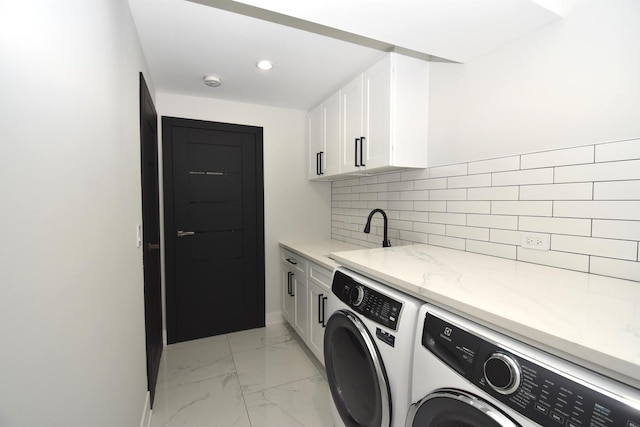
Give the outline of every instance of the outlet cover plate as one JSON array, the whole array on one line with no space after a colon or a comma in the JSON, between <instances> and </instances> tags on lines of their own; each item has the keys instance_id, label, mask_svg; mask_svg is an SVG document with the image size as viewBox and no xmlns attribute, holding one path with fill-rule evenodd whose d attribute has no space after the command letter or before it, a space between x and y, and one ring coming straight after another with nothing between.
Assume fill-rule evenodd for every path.
<instances>
[{"instance_id":1,"label":"outlet cover plate","mask_svg":"<svg viewBox=\"0 0 640 427\"><path fill-rule=\"evenodd\" d=\"M521 246L524 248L539 250L550 250L550 237L548 234L534 233L522 233L521 238Z\"/></svg>"}]
</instances>

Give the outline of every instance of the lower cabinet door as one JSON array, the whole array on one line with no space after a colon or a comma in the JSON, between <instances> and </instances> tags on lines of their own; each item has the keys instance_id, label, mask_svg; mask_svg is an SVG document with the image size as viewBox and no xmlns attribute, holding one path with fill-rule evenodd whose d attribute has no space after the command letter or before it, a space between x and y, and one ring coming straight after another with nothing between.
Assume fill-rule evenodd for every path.
<instances>
[{"instance_id":1,"label":"lower cabinet door","mask_svg":"<svg viewBox=\"0 0 640 427\"><path fill-rule=\"evenodd\" d=\"M295 298L293 293L294 279L294 274L285 264L282 269L282 282L283 290L282 294L283 296L282 305L282 309L283 317L293 326L295 319Z\"/></svg>"},{"instance_id":2,"label":"lower cabinet door","mask_svg":"<svg viewBox=\"0 0 640 427\"><path fill-rule=\"evenodd\" d=\"M309 315L307 301L307 288L306 277L303 279L298 279L297 275L294 274L293 279L293 286L295 302L295 317L293 325L294 328L298 334L305 342L307 341L308 321Z\"/></svg>"},{"instance_id":3,"label":"lower cabinet door","mask_svg":"<svg viewBox=\"0 0 640 427\"><path fill-rule=\"evenodd\" d=\"M324 367L324 331L327 319L325 309L328 290L309 282L308 299L309 315L309 335L306 342L310 349L322 364Z\"/></svg>"}]
</instances>

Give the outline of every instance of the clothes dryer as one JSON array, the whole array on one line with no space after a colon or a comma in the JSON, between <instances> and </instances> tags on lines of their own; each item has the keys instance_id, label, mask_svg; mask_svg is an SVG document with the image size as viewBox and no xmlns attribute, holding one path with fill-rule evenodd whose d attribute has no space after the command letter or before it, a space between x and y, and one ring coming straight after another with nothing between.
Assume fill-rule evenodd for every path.
<instances>
[{"instance_id":1,"label":"clothes dryer","mask_svg":"<svg viewBox=\"0 0 640 427\"><path fill-rule=\"evenodd\" d=\"M406 422L406 427L586 427L640 427L640 391L542 351L456 315L429 305L424 305L419 312L419 324L416 334L413 368L412 402Z\"/></svg>"},{"instance_id":2,"label":"clothes dryer","mask_svg":"<svg viewBox=\"0 0 640 427\"><path fill-rule=\"evenodd\" d=\"M335 272L332 284L332 292L327 302L327 322L324 340L324 354L327 378L331 392L335 426L343 427L403 427L410 403L411 382L411 362L418 310L423 303L416 299L340 266Z\"/></svg>"}]
</instances>

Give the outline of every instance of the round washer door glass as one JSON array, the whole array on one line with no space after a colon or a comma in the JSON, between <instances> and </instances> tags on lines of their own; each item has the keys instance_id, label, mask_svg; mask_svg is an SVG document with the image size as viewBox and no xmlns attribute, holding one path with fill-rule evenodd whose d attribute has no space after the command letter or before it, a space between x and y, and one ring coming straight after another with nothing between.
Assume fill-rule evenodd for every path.
<instances>
[{"instance_id":1,"label":"round washer door glass","mask_svg":"<svg viewBox=\"0 0 640 427\"><path fill-rule=\"evenodd\" d=\"M444 389L435 392L426 397L412 407L409 414L409 426L414 427L520 427L517 423L498 410L482 400L470 394L457 390Z\"/></svg>"},{"instance_id":2,"label":"round washer door glass","mask_svg":"<svg viewBox=\"0 0 640 427\"><path fill-rule=\"evenodd\" d=\"M347 427L390 427L391 411L391 400L386 372L378 350L374 342L362 321L358 319L356 315L346 310L341 310L334 313L327 323L324 339L324 355L328 381L332 397L336 407L343 421Z\"/></svg>"}]
</instances>

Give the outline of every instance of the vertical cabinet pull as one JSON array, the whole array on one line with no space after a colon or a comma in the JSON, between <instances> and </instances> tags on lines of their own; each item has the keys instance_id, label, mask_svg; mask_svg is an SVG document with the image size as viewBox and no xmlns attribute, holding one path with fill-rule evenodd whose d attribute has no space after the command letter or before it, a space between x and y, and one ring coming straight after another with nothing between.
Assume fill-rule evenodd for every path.
<instances>
[{"instance_id":1,"label":"vertical cabinet pull","mask_svg":"<svg viewBox=\"0 0 640 427\"><path fill-rule=\"evenodd\" d=\"M292 272L288 272L288 291L287 291L289 296L293 296L293 292L292 290L293 286L292 283L292 279L294 274Z\"/></svg>"},{"instance_id":2,"label":"vertical cabinet pull","mask_svg":"<svg viewBox=\"0 0 640 427\"><path fill-rule=\"evenodd\" d=\"M322 321L322 327L326 329L326 325L325 320L326 322L325 313L325 303L328 298L329 297L324 296L321 293L321 303Z\"/></svg>"},{"instance_id":3,"label":"vertical cabinet pull","mask_svg":"<svg viewBox=\"0 0 640 427\"><path fill-rule=\"evenodd\" d=\"M358 161L358 143L360 142L360 138L355 138L355 142L354 147L355 147L354 154L354 163L355 167L357 167L359 166Z\"/></svg>"},{"instance_id":4,"label":"vertical cabinet pull","mask_svg":"<svg viewBox=\"0 0 640 427\"><path fill-rule=\"evenodd\" d=\"M324 320L323 303L322 305L323 299L323 294L318 294L318 323L323 325L324 327Z\"/></svg>"},{"instance_id":5,"label":"vertical cabinet pull","mask_svg":"<svg viewBox=\"0 0 640 427\"><path fill-rule=\"evenodd\" d=\"M324 152L320 151L322 152L319 152L319 175L323 175L324 174L323 169L323 160Z\"/></svg>"},{"instance_id":6,"label":"vertical cabinet pull","mask_svg":"<svg viewBox=\"0 0 640 427\"><path fill-rule=\"evenodd\" d=\"M360 140L360 166L366 166L364 163L363 158L364 146L365 138L363 135Z\"/></svg>"}]
</instances>

